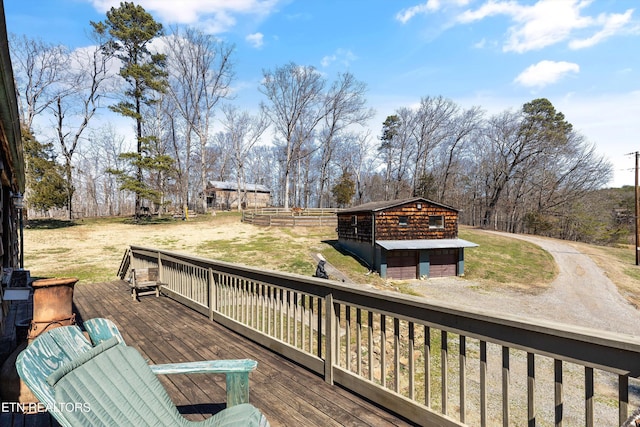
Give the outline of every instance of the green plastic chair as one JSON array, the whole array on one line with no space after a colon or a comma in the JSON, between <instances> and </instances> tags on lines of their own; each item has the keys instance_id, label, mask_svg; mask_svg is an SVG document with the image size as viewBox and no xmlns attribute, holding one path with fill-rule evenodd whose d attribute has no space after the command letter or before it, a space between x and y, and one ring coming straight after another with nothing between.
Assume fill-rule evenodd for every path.
<instances>
[{"instance_id":1,"label":"green plastic chair","mask_svg":"<svg viewBox=\"0 0 640 427\"><path fill-rule=\"evenodd\" d=\"M141 354L133 348L125 345L114 336L93 347L76 326L69 326L50 330L37 338L17 357L16 366L19 375L34 394L62 426L165 426L269 426L268 422L258 409L247 403L236 404L203 421L193 422L187 420L180 414L156 376ZM200 367L192 372L204 372Z\"/></svg>"}]
</instances>

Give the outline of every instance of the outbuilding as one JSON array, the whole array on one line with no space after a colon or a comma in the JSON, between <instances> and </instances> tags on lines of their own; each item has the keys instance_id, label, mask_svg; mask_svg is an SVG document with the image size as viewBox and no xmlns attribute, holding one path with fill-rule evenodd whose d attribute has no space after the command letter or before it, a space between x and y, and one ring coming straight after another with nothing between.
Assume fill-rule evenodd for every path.
<instances>
[{"instance_id":1,"label":"outbuilding","mask_svg":"<svg viewBox=\"0 0 640 427\"><path fill-rule=\"evenodd\" d=\"M205 191L207 203L207 207L220 210L238 209L239 205L242 209L255 208L263 208L270 205L271 197L271 190L264 185L258 184L249 184L239 187L237 183L228 181L209 181Z\"/></svg>"},{"instance_id":2,"label":"outbuilding","mask_svg":"<svg viewBox=\"0 0 640 427\"><path fill-rule=\"evenodd\" d=\"M368 203L338 212L338 240L341 246L358 257L383 277L397 279L412 279L464 275L464 249L478 246L477 244L458 238L458 210L451 207L422 198L409 199Z\"/></svg>"}]
</instances>

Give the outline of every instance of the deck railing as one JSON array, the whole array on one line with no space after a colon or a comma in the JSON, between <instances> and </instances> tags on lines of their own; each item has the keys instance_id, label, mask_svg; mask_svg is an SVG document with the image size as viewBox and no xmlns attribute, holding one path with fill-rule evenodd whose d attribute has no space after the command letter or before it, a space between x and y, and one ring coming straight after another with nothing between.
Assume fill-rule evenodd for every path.
<instances>
[{"instance_id":1,"label":"deck railing","mask_svg":"<svg viewBox=\"0 0 640 427\"><path fill-rule=\"evenodd\" d=\"M476 426L561 425L611 426L623 424L631 406L637 406L640 370L640 338L549 322L536 321L477 310L472 311L452 304L431 304L424 299L389 291L380 291L364 285L354 285L249 267L153 249L132 246L125 256L130 261L122 263L120 275L125 278L127 268L159 266L164 293L193 309L323 376L327 382L341 385L421 425L438 426L472 425Z\"/></svg>"}]
</instances>

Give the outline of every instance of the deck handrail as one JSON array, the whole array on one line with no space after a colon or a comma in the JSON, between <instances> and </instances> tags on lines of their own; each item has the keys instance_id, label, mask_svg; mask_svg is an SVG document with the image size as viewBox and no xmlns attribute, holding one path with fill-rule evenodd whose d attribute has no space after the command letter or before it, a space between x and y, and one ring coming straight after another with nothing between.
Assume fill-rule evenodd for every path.
<instances>
[{"instance_id":1,"label":"deck handrail","mask_svg":"<svg viewBox=\"0 0 640 427\"><path fill-rule=\"evenodd\" d=\"M622 424L629 414L629 380L640 377L640 339L634 336L540 320L531 321L524 318L468 308L454 304L430 303L426 299L385 290L252 267L139 246L130 246L130 268L159 266L165 294L218 322L323 376L327 382L341 385L419 424L448 426L471 425L495 425L498 419L505 426L519 424L536 425L536 420L561 424L602 425L602 417L608 417L606 425ZM585 412L570 411L568 403L577 391ZM617 405L608 404L612 388L617 395L613 400ZM527 403L513 405L514 397Z\"/></svg>"}]
</instances>

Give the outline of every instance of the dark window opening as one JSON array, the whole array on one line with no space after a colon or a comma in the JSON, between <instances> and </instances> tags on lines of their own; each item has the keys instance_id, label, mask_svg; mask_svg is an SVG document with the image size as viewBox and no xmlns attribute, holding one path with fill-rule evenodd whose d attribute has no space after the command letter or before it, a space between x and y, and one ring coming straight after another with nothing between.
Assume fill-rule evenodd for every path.
<instances>
[{"instance_id":1,"label":"dark window opening","mask_svg":"<svg viewBox=\"0 0 640 427\"><path fill-rule=\"evenodd\" d=\"M444 228L444 217L442 216L430 216L429 219L429 228L434 229L439 229Z\"/></svg>"}]
</instances>

